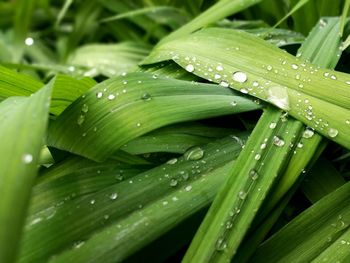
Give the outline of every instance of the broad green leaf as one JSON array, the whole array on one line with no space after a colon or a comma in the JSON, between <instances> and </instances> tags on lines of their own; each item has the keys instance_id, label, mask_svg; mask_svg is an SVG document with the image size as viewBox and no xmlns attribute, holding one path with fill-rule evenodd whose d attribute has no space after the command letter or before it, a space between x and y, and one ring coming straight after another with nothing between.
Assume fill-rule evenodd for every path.
<instances>
[{"instance_id":1,"label":"broad green leaf","mask_svg":"<svg viewBox=\"0 0 350 263\"><path fill-rule=\"evenodd\" d=\"M280 111L271 108L267 108L252 133L230 174L228 179L221 189L195 236L182 262L229 262L236 252L253 219L278 175L284 170L286 162L290 157L293 149L289 145L295 145L296 138L299 137L300 128L302 124L294 119L287 122L280 118Z\"/></svg>"},{"instance_id":2,"label":"broad green leaf","mask_svg":"<svg viewBox=\"0 0 350 263\"><path fill-rule=\"evenodd\" d=\"M148 46L131 42L125 42L127 43L109 44L91 44L80 47L72 54L68 60L68 63L77 66L83 66L88 68L84 75L93 77L99 75L103 75L109 77L120 75L125 72L135 69L137 65L149 52Z\"/></svg>"},{"instance_id":3,"label":"broad green leaf","mask_svg":"<svg viewBox=\"0 0 350 263\"><path fill-rule=\"evenodd\" d=\"M343 186L322 199L293 220L276 234L262 244L251 259L251 262L312 262L320 255L329 249L334 251L333 246L338 246L338 242L342 240L342 235L349 231L350 213L350 207L348 201L350 197L350 182ZM348 243L344 243L344 248L349 255L349 249L345 247ZM340 252L337 257L341 256Z\"/></svg>"},{"instance_id":4,"label":"broad green leaf","mask_svg":"<svg viewBox=\"0 0 350 263\"><path fill-rule=\"evenodd\" d=\"M237 96L229 89L215 85L206 84L162 78L146 73L132 73L127 75L110 79L95 86L76 101L59 116L56 121L52 122L49 129L48 145L98 161L103 161L128 141L153 130L169 124L230 114L257 109L261 106L243 97Z\"/></svg>"},{"instance_id":5,"label":"broad green leaf","mask_svg":"<svg viewBox=\"0 0 350 263\"><path fill-rule=\"evenodd\" d=\"M189 71L204 78L241 91L271 103L287 112L292 116L314 129L321 134L345 147L350 149L350 112L349 99L350 75L330 70L322 69L317 66L299 59L269 44L262 40L242 31L210 28L202 30L191 35L168 42L158 46L143 63L152 63L172 59ZM251 53L252 48L260 51Z\"/></svg>"},{"instance_id":6,"label":"broad green leaf","mask_svg":"<svg viewBox=\"0 0 350 263\"><path fill-rule=\"evenodd\" d=\"M1 158L0 167L0 190L1 194L0 205L0 245L0 262L14 262L21 234L31 190L33 184L36 176L38 160L46 130L51 92L54 80L42 89L29 98L12 97L4 101L0 104L0 133L1 143L0 154Z\"/></svg>"},{"instance_id":7,"label":"broad green leaf","mask_svg":"<svg viewBox=\"0 0 350 263\"><path fill-rule=\"evenodd\" d=\"M225 177L222 167L236 157L241 149L241 144L235 139L229 137L204 147L191 149L182 157L178 159L172 159L167 163L129 178L120 178L120 169L113 169L102 164L92 164L91 169L82 167L89 161L77 162L69 161L62 166L58 165L52 168L47 181L44 176L35 193L35 197L32 207L41 209L34 209L35 213L30 215L28 221L21 252L20 262L38 262L47 260L52 254L56 254L66 249L71 249L75 244L87 241L89 237L99 229L106 227L112 224L123 238L131 238L125 231L129 232L133 235L151 229L143 224L140 231L133 228L121 228L117 226L132 212L140 221L147 220L147 216L143 217L142 208L165 206L160 200L168 195L178 196L178 200L167 199L169 203L173 202L175 206L171 210L163 209L172 213L173 222L167 222L168 214L154 213L154 207L151 211L157 217L157 223L164 221L166 229L153 229L163 233L189 215L178 212L182 209L182 196L185 196L187 202L197 196L197 191L202 191L198 187L192 193L193 183L201 185L204 192L209 191L208 195L194 200L193 206L198 205L198 209L211 201L219 185ZM113 178L115 182L90 194L85 194L72 198L72 194L76 193L74 186L82 185L80 180L74 181L77 177L81 179L85 177L84 170L91 175L86 177L87 189L97 189L96 183L98 179L91 178L94 169L96 170L98 166L105 167L100 169L102 178L106 172L109 177L113 174L112 178L105 177L99 184L110 183ZM54 207L57 201L52 198L51 205L43 199L49 192L50 188L60 196L64 196L59 192L64 192L70 198L60 205ZM139 242L126 242L119 240L123 244L128 245L119 257L123 257L141 247L148 243L140 238ZM146 236L143 232L141 236L153 239L159 237L150 231ZM104 250L96 248L92 253L98 255L104 254ZM104 244L120 245L106 238ZM67 187L73 191L69 194L63 185ZM69 177L73 179L72 183L69 182ZM109 249L109 246L105 245L105 249ZM215 170L220 168L220 172ZM77 172L72 174L72 170ZM61 185L61 180L65 180Z\"/></svg>"}]
</instances>

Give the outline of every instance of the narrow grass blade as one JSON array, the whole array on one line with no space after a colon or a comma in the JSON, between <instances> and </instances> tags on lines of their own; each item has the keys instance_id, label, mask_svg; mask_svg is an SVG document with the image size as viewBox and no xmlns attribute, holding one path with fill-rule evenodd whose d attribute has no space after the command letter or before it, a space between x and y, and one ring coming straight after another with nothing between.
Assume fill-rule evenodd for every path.
<instances>
[{"instance_id":1,"label":"narrow grass blade","mask_svg":"<svg viewBox=\"0 0 350 263\"><path fill-rule=\"evenodd\" d=\"M74 249L74 244L89 240L90 236L97 231L112 224L123 239L116 242L106 239L101 246L106 248L100 250L100 246L90 251L97 256L106 256L110 253L108 244L123 248L123 253L116 253L122 258L150 242L142 239L137 242L125 242L124 238L130 239L132 234L144 237L148 240L155 239L188 215L180 213L183 207L181 200L185 195L187 206L190 199L195 199L192 209L197 206L202 207L210 201L216 192L218 186L226 175L223 171L217 172L215 171L237 157L241 149L241 144L234 139L230 137L204 147L192 149L180 159L172 159L167 163L132 177L119 180L120 171L114 169L115 182L108 187L102 188L96 192L71 199L58 206L54 206L50 209L44 208L41 200L46 196L50 187L62 189L53 190L57 193L61 191L67 193L66 188L60 186L60 178L65 178L65 184L72 190L71 186L80 185L78 180L72 184L68 179L78 176L82 178L84 171L80 164L70 162L73 167L67 169L68 174L58 166L52 172L49 184L42 184L43 196L39 198L41 190L36 191L38 204L32 203L33 207L41 207L40 211L30 215L28 221L21 252L20 262L34 262L46 260L53 254L57 254L65 249ZM157 224L163 221L166 228L152 228L141 223L141 231L131 227L121 228L117 226L131 213L135 214L131 217L142 221L147 220L148 216L143 217L143 211L149 206L153 207L151 211L157 219ZM177 195L179 200L168 199L168 204L175 205L170 212L160 200L170 194ZM202 185L204 193L208 191L208 197L204 195L197 199L200 188L195 188L192 183ZM105 171L112 175L113 171L101 169L100 177ZM160 204L164 209L160 209L158 213L154 213L155 206L158 210ZM89 188L97 188L87 181ZM205 174L215 181L206 180ZM168 221L169 211L173 221ZM74 177L70 171L77 171ZM157 231L157 235L151 232L151 229ZM70 252L81 254L79 250ZM92 168L96 169L99 164L95 164ZM143 231L150 231L147 235ZM111 261L117 257L110 257ZM95 257L91 257L92 262Z\"/></svg>"},{"instance_id":2,"label":"narrow grass blade","mask_svg":"<svg viewBox=\"0 0 350 263\"><path fill-rule=\"evenodd\" d=\"M300 135L298 133L302 124L295 120L291 120L287 122L280 118L280 111L271 108L267 108L249 138L232 171L228 180L220 191L214 202L210 208L205 218L192 242L190 247L185 256L182 262L227 262L231 260L253 220L253 219L269 190L275 181L278 175L285 167L286 162L290 158L292 149L289 145L293 145Z\"/></svg>"},{"instance_id":3,"label":"narrow grass blade","mask_svg":"<svg viewBox=\"0 0 350 263\"><path fill-rule=\"evenodd\" d=\"M153 130L169 124L247 111L257 109L261 106L243 97L237 96L228 89L214 85L197 83L157 77L158 76L145 73L132 73L125 76L118 77L100 83L86 93L62 113L50 126L48 140L48 145L64 150L98 161L103 161L128 141Z\"/></svg>"},{"instance_id":4,"label":"narrow grass blade","mask_svg":"<svg viewBox=\"0 0 350 263\"><path fill-rule=\"evenodd\" d=\"M350 184L348 183L325 197L292 221L267 241L263 243L253 256L251 260L253 262L310 262L320 255L324 251L338 239L349 229L350 215L350 207L348 201L350 197Z\"/></svg>"},{"instance_id":5,"label":"narrow grass blade","mask_svg":"<svg viewBox=\"0 0 350 263\"><path fill-rule=\"evenodd\" d=\"M0 154L1 158L0 169L0 190L1 194L0 207L0 247L0 262L14 262L16 255L24 221L31 189L36 175L39 156L43 141L42 140L45 134L51 93L53 82L52 82L29 98L25 98L13 97L4 101L0 105L0 133L1 143Z\"/></svg>"},{"instance_id":6,"label":"narrow grass blade","mask_svg":"<svg viewBox=\"0 0 350 263\"><path fill-rule=\"evenodd\" d=\"M261 0L220 0L215 4L202 13L191 21L161 40L161 44L170 41L179 37L187 35L208 25L224 18L228 16L239 12L257 3L261 2Z\"/></svg>"},{"instance_id":7,"label":"narrow grass blade","mask_svg":"<svg viewBox=\"0 0 350 263\"><path fill-rule=\"evenodd\" d=\"M227 29L217 29L211 28L202 30L191 35L165 43L154 50L144 63L152 63L172 59L189 71L204 78L228 86L266 101L286 111L292 116L311 127L324 136L340 144L346 148L350 148L350 107L348 102L350 98L349 88L350 78L349 74L322 69L317 66L301 60L269 44L262 40L242 31L238 31ZM251 51L252 47L260 51L253 54ZM208 54L207 50L213 51Z\"/></svg>"}]
</instances>

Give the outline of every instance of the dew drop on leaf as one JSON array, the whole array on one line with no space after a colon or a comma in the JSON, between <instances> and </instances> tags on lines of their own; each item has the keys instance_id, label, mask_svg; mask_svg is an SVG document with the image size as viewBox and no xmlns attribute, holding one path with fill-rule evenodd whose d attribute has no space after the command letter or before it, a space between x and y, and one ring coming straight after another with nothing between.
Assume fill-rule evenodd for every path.
<instances>
[{"instance_id":1,"label":"dew drop on leaf","mask_svg":"<svg viewBox=\"0 0 350 263\"><path fill-rule=\"evenodd\" d=\"M204 153L203 149L197 146L192 148L191 148L184 154L184 158L187 160L192 160L192 161L196 160L200 160L204 155Z\"/></svg>"},{"instance_id":2,"label":"dew drop on leaf","mask_svg":"<svg viewBox=\"0 0 350 263\"><path fill-rule=\"evenodd\" d=\"M117 193L113 193L110 195L110 199L113 200L117 199L118 195Z\"/></svg>"},{"instance_id":3,"label":"dew drop on leaf","mask_svg":"<svg viewBox=\"0 0 350 263\"><path fill-rule=\"evenodd\" d=\"M237 71L238 72L234 72L232 76L232 79L237 82L242 83L246 82L248 78L247 79L247 75L243 72Z\"/></svg>"},{"instance_id":4,"label":"dew drop on leaf","mask_svg":"<svg viewBox=\"0 0 350 263\"><path fill-rule=\"evenodd\" d=\"M328 131L328 135L333 138L337 136L338 134L338 130L333 128L329 128Z\"/></svg>"},{"instance_id":5,"label":"dew drop on leaf","mask_svg":"<svg viewBox=\"0 0 350 263\"><path fill-rule=\"evenodd\" d=\"M189 64L185 67L186 71L191 72L195 71L194 70L194 66L191 64Z\"/></svg>"}]
</instances>

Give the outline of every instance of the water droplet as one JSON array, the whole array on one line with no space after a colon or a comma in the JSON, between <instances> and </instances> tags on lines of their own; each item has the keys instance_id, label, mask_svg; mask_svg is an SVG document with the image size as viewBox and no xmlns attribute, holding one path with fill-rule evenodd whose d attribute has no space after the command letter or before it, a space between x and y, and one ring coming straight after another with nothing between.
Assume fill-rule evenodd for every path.
<instances>
[{"instance_id":1,"label":"water droplet","mask_svg":"<svg viewBox=\"0 0 350 263\"><path fill-rule=\"evenodd\" d=\"M185 187L185 191L191 191L192 190L192 186L190 185L189 185Z\"/></svg>"},{"instance_id":2,"label":"water droplet","mask_svg":"<svg viewBox=\"0 0 350 263\"><path fill-rule=\"evenodd\" d=\"M85 120L85 116L83 115L79 115L78 120L77 118L77 123L78 125L82 125L83 124Z\"/></svg>"},{"instance_id":3,"label":"water droplet","mask_svg":"<svg viewBox=\"0 0 350 263\"><path fill-rule=\"evenodd\" d=\"M310 138L314 135L314 131L308 128L303 132L303 133L302 137L305 138Z\"/></svg>"},{"instance_id":4,"label":"water droplet","mask_svg":"<svg viewBox=\"0 0 350 263\"><path fill-rule=\"evenodd\" d=\"M232 101L231 103L230 101L230 105L235 106L237 106L237 102L236 101Z\"/></svg>"},{"instance_id":5,"label":"water droplet","mask_svg":"<svg viewBox=\"0 0 350 263\"><path fill-rule=\"evenodd\" d=\"M267 145L266 143L262 143L260 147L260 149L265 149Z\"/></svg>"},{"instance_id":6,"label":"water droplet","mask_svg":"<svg viewBox=\"0 0 350 263\"><path fill-rule=\"evenodd\" d=\"M243 200L247 197L247 193L246 192L241 190L240 192L239 190L238 197Z\"/></svg>"},{"instance_id":7,"label":"water droplet","mask_svg":"<svg viewBox=\"0 0 350 263\"><path fill-rule=\"evenodd\" d=\"M245 94L248 94L248 90L244 88L240 89L240 93L241 92Z\"/></svg>"},{"instance_id":8,"label":"water droplet","mask_svg":"<svg viewBox=\"0 0 350 263\"><path fill-rule=\"evenodd\" d=\"M101 98L102 98L103 94L102 92L98 92L97 91L96 96L98 99Z\"/></svg>"},{"instance_id":9,"label":"water droplet","mask_svg":"<svg viewBox=\"0 0 350 263\"><path fill-rule=\"evenodd\" d=\"M30 164L33 160L33 156L30 154L24 154L22 157L22 159L23 163L28 164Z\"/></svg>"},{"instance_id":10,"label":"water droplet","mask_svg":"<svg viewBox=\"0 0 350 263\"><path fill-rule=\"evenodd\" d=\"M169 160L168 159L167 164L169 164L171 165L177 163L178 159L177 158L173 158Z\"/></svg>"},{"instance_id":11,"label":"water droplet","mask_svg":"<svg viewBox=\"0 0 350 263\"><path fill-rule=\"evenodd\" d=\"M81 111L85 113L87 113L89 109L87 104L83 104Z\"/></svg>"},{"instance_id":12,"label":"water droplet","mask_svg":"<svg viewBox=\"0 0 350 263\"><path fill-rule=\"evenodd\" d=\"M350 120L349 119L344 122L348 125L350 125Z\"/></svg>"},{"instance_id":13,"label":"water droplet","mask_svg":"<svg viewBox=\"0 0 350 263\"><path fill-rule=\"evenodd\" d=\"M338 134L338 130L333 128L329 128L328 131L328 135L333 138L337 136Z\"/></svg>"},{"instance_id":14,"label":"water droplet","mask_svg":"<svg viewBox=\"0 0 350 263\"><path fill-rule=\"evenodd\" d=\"M256 154L254 158L255 160L259 160L261 157L261 155L260 154Z\"/></svg>"},{"instance_id":15,"label":"water droplet","mask_svg":"<svg viewBox=\"0 0 350 263\"><path fill-rule=\"evenodd\" d=\"M223 67L220 65L219 65L215 68L219 71L223 71Z\"/></svg>"},{"instance_id":16,"label":"water droplet","mask_svg":"<svg viewBox=\"0 0 350 263\"><path fill-rule=\"evenodd\" d=\"M297 70L298 69L298 65L294 64L291 65L292 69Z\"/></svg>"},{"instance_id":17,"label":"water droplet","mask_svg":"<svg viewBox=\"0 0 350 263\"><path fill-rule=\"evenodd\" d=\"M218 84L224 87L229 87L229 83L225 81L222 81Z\"/></svg>"},{"instance_id":18,"label":"water droplet","mask_svg":"<svg viewBox=\"0 0 350 263\"><path fill-rule=\"evenodd\" d=\"M175 179L171 179L170 184L170 186L175 187L178 183L179 182Z\"/></svg>"},{"instance_id":19,"label":"water droplet","mask_svg":"<svg viewBox=\"0 0 350 263\"><path fill-rule=\"evenodd\" d=\"M93 204L91 205L95 204L95 200L93 198L91 201L90 199L90 204Z\"/></svg>"},{"instance_id":20,"label":"water droplet","mask_svg":"<svg viewBox=\"0 0 350 263\"><path fill-rule=\"evenodd\" d=\"M110 195L110 199L113 200L117 199L118 195L117 193L113 193Z\"/></svg>"},{"instance_id":21,"label":"water droplet","mask_svg":"<svg viewBox=\"0 0 350 263\"><path fill-rule=\"evenodd\" d=\"M237 82L242 83L246 82L247 80L247 76L244 72L236 71L238 72L234 72L232 76L232 79Z\"/></svg>"},{"instance_id":22,"label":"water droplet","mask_svg":"<svg viewBox=\"0 0 350 263\"><path fill-rule=\"evenodd\" d=\"M258 174L256 170L252 169L249 173L249 177L250 176L253 181L254 179L254 181L258 179Z\"/></svg>"},{"instance_id":23,"label":"water droplet","mask_svg":"<svg viewBox=\"0 0 350 263\"><path fill-rule=\"evenodd\" d=\"M194 66L192 64L188 64L185 68L188 72L193 72L194 70Z\"/></svg>"},{"instance_id":24,"label":"water droplet","mask_svg":"<svg viewBox=\"0 0 350 263\"><path fill-rule=\"evenodd\" d=\"M287 90L285 87L277 86L273 86L268 89L267 96L267 101L268 101L280 108L284 110L288 110L290 109L289 102L289 98Z\"/></svg>"},{"instance_id":25,"label":"water droplet","mask_svg":"<svg viewBox=\"0 0 350 263\"><path fill-rule=\"evenodd\" d=\"M274 136L273 139L273 144L279 147L281 147L285 145L285 144L284 140L277 136Z\"/></svg>"},{"instance_id":26,"label":"water droplet","mask_svg":"<svg viewBox=\"0 0 350 263\"><path fill-rule=\"evenodd\" d=\"M25 42L25 45L30 46L32 46L34 43L34 39L30 37L26 38L24 42Z\"/></svg>"},{"instance_id":27,"label":"water droplet","mask_svg":"<svg viewBox=\"0 0 350 263\"><path fill-rule=\"evenodd\" d=\"M258 87L259 85L260 84L256 81L253 81L252 85L254 86L252 87Z\"/></svg>"},{"instance_id":28,"label":"water droplet","mask_svg":"<svg viewBox=\"0 0 350 263\"><path fill-rule=\"evenodd\" d=\"M223 251L227 246L226 242L225 242L224 238L219 238L216 243L215 246L216 250L219 251Z\"/></svg>"},{"instance_id":29,"label":"water droplet","mask_svg":"<svg viewBox=\"0 0 350 263\"><path fill-rule=\"evenodd\" d=\"M141 123L137 123L136 126L139 127L141 126Z\"/></svg>"},{"instance_id":30,"label":"water droplet","mask_svg":"<svg viewBox=\"0 0 350 263\"><path fill-rule=\"evenodd\" d=\"M268 65L267 68L268 71L270 71L274 68L270 65Z\"/></svg>"},{"instance_id":31,"label":"water droplet","mask_svg":"<svg viewBox=\"0 0 350 263\"><path fill-rule=\"evenodd\" d=\"M108 96L108 100L114 100L115 99L115 95L111 94Z\"/></svg>"},{"instance_id":32,"label":"water droplet","mask_svg":"<svg viewBox=\"0 0 350 263\"><path fill-rule=\"evenodd\" d=\"M144 93L141 97L142 100L145 101L150 101L152 99L150 94L148 93Z\"/></svg>"},{"instance_id":33,"label":"water droplet","mask_svg":"<svg viewBox=\"0 0 350 263\"><path fill-rule=\"evenodd\" d=\"M190 148L184 155L184 158L187 160L197 160L201 159L204 155L204 153L203 149L197 146L197 147Z\"/></svg>"},{"instance_id":34,"label":"water droplet","mask_svg":"<svg viewBox=\"0 0 350 263\"><path fill-rule=\"evenodd\" d=\"M275 129L277 125L277 123L273 122L271 122L269 126L270 129Z\"/></svg>"}]
</instances>

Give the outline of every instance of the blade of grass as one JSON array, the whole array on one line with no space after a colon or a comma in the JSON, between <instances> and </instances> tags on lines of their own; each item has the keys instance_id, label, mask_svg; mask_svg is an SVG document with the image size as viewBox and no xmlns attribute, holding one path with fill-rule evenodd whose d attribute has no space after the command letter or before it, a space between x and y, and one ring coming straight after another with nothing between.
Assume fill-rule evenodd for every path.
<instances>
[{"instance_id":1,"label":"blade of grass","mask_svg":"<svg viewBox=\"0 0 350 263\"><path fill-rule=\"evenodd\" d=\"M32 205L35 207L43 207L38 213L31 214L27 222L27 226L22 246L20 262L34 262L46 260L52 255L73 247L75 242L85 241L96 231L111 224L118 229L124 238L130 238L129 234L124 236L126 230L136 235L140 232L133 228L120 228L115 226L133 211L137 218L143 214L141 207L163 205L159 200L170 194L179 195L178 200L174 201L175 207L168 212L175 213L171 216L176 223L188 216L178 212L182 209L182 204L176 205L183 194L189 194L191 199L197 196L191 189L192 184L197 181L204 182L199 184L205 188L209 187L211 197L217 190L217 186L226 175L222 172L212 172L214 183L206 185L207 180L203 180L202 175L208 175L213 171L231 161L241 151L241 145L234 139L229 137L201 148L191 149L185 156L178 159L172 159L167 163L128 179L122 180L115 179L115 183L94 193L75 198L71 200L67 200L62 204L51 209L44 208L41 203ZM65 171L58 166L52 173L52 178L43 193L43 198L47 195L49 186L58 187L59 178L64 178ZM129 248L124 250L118 257L124 257L136 250L135 245L139 248L148 244L140 238L139 242L121 242ZM71 177L69 171L75 170L79 173L85 172L80 165L70 162L73 167L68 169L67 177ZM207 197L198 198L200 208L208 202ZM158 220L168 221L161 212L154 214ZM202 156L188 157L193 150L201 151ZM175 223L166 224L167 229L155 228L153 230L165 232ZM108 249L108 244L119 245L106 238L103 246ZM158 237L150 232L147 234L138 235L152 239ZM104 254L104 250L90 251L97 255ZM36 202L42 200L38 189ZM116 176L120 177L120 171L113 170ZM142 231L150 229L146 226L142 225ZM62 187L60 191L68 192ZM77 186L81 181L76 181ZM116 256L109 259L115 260ZM103 176L101 168L100 176ZM187 205L190 199L186 199ZM67 226L67 220L71 223ZM87 181L88 186L92 183ZM92 185L87 188L96 187ZM53 174L60 173L60 176Z\"/></svg>"},{"instance_id":2,"label":"blade of grass","mask_svg":"<svg viewBox=\"0 0 350 263\"><path fill-rule=\"evenodd\" d=\"M287 161L291 156L293 148L290 147L299 137L300 128L302 124L292 119L287 122L281 119L280 111L271 108L267 108L254 129L236 163L230 174L229 178L215 199L191 244L182 262L227 262L231 260L254 218L269 190L275 181L279 173L282 172ZM269 161L273 158L274 161Z\"/></svg>"},{"instance_id":3,"label":"blade of grass","mask_svg":"<svg viewBox=\"0 0 350 263\"><path fill-rule=\"evenodd\" d=\"M350 78L348 74L322 69L317 66L294 57L271 45L258 38L244 32L227 29L217 29L211 28L202 30L191 35L159 45L143 63L152 63L172 59L182 66L195 74L214 82L219 82L223 85L231 87L271 103L280 108L287 111L292 116L311 127L324 136L340 144L346 148L350 148L350 111L348 102L350 98L349 89ZM256 48L260 52L252 54L251 49ZM207 50L213 51L208 54Z\"/></svg>"},{"instance_id":4,"label":"blade of grass","mask_svg":"<svg viewBox=\"0 0 350 263\"><path fill-rule=\"evenodd\" d=\"M166 37L161 40L161 44L178 38L179 37L187 35L199 29L224 18L228 16L239 12L257 3L261 2L261 0L220 0L215 4L186 24Z\"/></svg>"},{"instance_id":5,"label":"blade of grass","mask_svg":"<svg viewBox=\"0 0 350 263\"><path fill-rule=\"evenodd\" d=\"M350 211L349 202L350 184L348 183L325 197L294 219L286 226L268 240L262 244L251 259L252 262L291 262L310 262L317 257L330 246L349 229Z\"/></svg>"},{"instance_id":6,"label":"blade of grass","mask_svg":"<svg viewBox=\"0 0 350 263\"><path fill-rule=\"evenodd\" d=\"M243 97L236 96L231 90L213 85L163 78L145 73L132 73L127 75L110 79L97 85L86 93L62 113L49 127L48 145L98 161L103 161L128 141L162 126L174 123L247 111L261 108L261 106Z\"/></svg>"},{"instance_id":7,"label":"blade of grass","mask_svg":"<svg viewBox=\"0 0 350 263\"><path fill-rule=\"evenodd\" d=\"M37 165L42 144L42 139L45 134L51 93L53 82L52 82L29 98L23 98L13 97L3 101L0 105L0 133L1 143L0 154L1 158L0 167L0 190L1 194L0 205L0 225L5 227L0 227L0 262L15 262L18 247L26 212L31 189L37 172Z\"/></svg>"}]
</instances>

